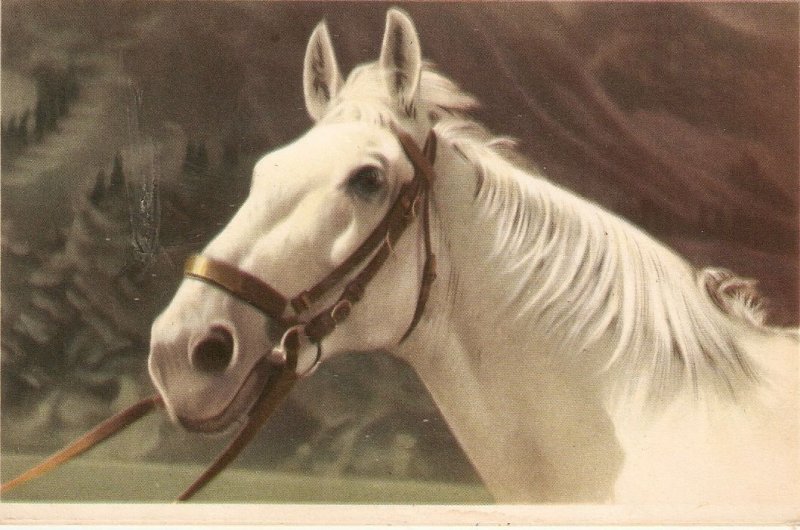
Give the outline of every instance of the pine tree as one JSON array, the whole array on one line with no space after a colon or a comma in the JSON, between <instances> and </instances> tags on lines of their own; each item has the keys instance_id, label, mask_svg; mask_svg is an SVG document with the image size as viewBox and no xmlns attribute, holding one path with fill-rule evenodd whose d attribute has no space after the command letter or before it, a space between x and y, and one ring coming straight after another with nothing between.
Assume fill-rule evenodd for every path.
<instances>
[{"instance_id":1,"label":"pine tree","mask_svg":"<svg viewBox=\"0 0 800 530\"><path fill-rule=\"evenodd\" d=\"M46 133L58 131L58 120L68 115L70 105L78 98L80 90L77 69L73 63L66 69L57 69L47 66L39 67L35 73L37 84L37 98L33 117L34 139L38 142L42 141ZM24 120L27 138L27 115Z\"/></svg>"},{"instance_id":2,"label":"pine tree","mask_svg":"<svg viewBox=\"0 0 800 530\"><path fill-rule=\"evenodd\" d=\"M207 171L209 168L209 162L208 151L205 142L200 142L197 148L196 156L195 165L198 171Z\"/></svg>"},{"instance_id":3,"label":"pine tree","mask_svg":"<svg viewBox=\"0 0 800 530\"><path fill-rule=\"evenodd\" d=\"M34 446L38 443L61 443L112 412L117 405L113 402L124 381L134 381L143 376L147 349L147 332L156 309L146 301L152 299L151 276L138 274L140 266L133 257L131 229L127 208L106 192L103 199L105 175L100 171L94 187L83 202L67 232L64 245L60 250L33 264L34 270L27 274L16 271L20 281L19 288L10 291L16 298L9 302L3 285L2 386L4 405L3 425L14 427L2 429L5 442L13 435L15 444ZM11 251L3 237L4 263ZM29 400L36 400L36 409L31 408ZM65 430L54 430L58 425L70 427ZM11 311L6 311L7 302L11 303ZM63 433L63 440L54 437Z\"/></svg>"},{"instance_id":4,"label":"pine tree","mask_svg":"<svg viewBox=\"0 0 800 530\"><path fill-rule=\"evenodd\" d=\"M157 176L151 173L143 181L134 194L133 207L131 211L131 223L133 238L137 259L147 265L159 251L159 246L161 211L161 202L159 184Z\"/></svg>"},{"instance_id":5,"label":"pine tree","mask_svg":"<svg viewBox=\"0 0 800 530\"><path fill-rule=\"evenodd\" d=\"M89 198L90 202L95 206L99 206L105 197L106 195L106 176L104 171L100 170L97 175L94 187L90 193Z\"/></svg>"},{"instance_id":6,"label":"pine tree","mask_svg":"<svg viewBox=\"0 0 800 530\"><path fill-rule=\"evenodd\" d=\"M190 140L187 145L186 149L186 153L184 158L183 169L184 173L194 170L195 166L196 154L197 149L193 141Z\"/></svg>"},{"instance_id":7,"label":"pine tree","mask_svg":"<svg viewBox=\"0 0 800 530\"><path fill-rule=\"evenodd\" d=\"M208 150L204 142L196 142L190 141L187 146L183 167L184 172L200 174L207 172L209 169L209 159Z\"/></svg>"},{"instance_id":8,"label":"pine tree","mask_svg":"<svg viewBox=\"0 0 800 530\"><path fill-rule=\"evenodd\" d=\"M233 142L229 142L224 145L222 156L222 164L224 169L230 170L236 167L239 163L239 149L237 144Z\"/></svg>"},{"instance_id":9,"label":"pine tree","mask_svg":"<svg viewBox=\"0 0 800 530\"><path fill-rule=\"evenodd\" d=\"M41 66L36 73L37 87L37 97L38 101L37 106L41 105L42 109L42 126L44 131L52 132L57 130L57 122L61 112L59 101L59 82L57 73L53 67L47 66Z\"/></svg>"},{"instance_id":10,"label":"pine tree","mask_svg":"<svg viewBox=\"0 0 800 530\"><path fill-rule=\"evenodd\" d=\"M30 116L30 111L26 110L21 117L17 126L16 132L16 136L18 145L25 146L28 144L28 123Z\"/></svg>"},{"instance_id":11,"label":"pine tree","mask_svg":"<svg viewBox=\"0 0 800 530\"><path fill-rule=\"evenodd\" d=\"M2 142L3 158L10 157L14 154L17 148L17 119L15 115L12 115L9 119L2 124Z\"/></svg>"},{"instance_id":12,"label":"pine tree","mask_svg":"<svg viewBox=\"0 0 800 530\"><path fill-rule=\"evenodd\" d=\"M10 120L0 119L0 130L2 134L2 136L3 146L7 142L7 138L10 130L8 126Z\"/></svg>"},{"instance_id":13,"label":"pine tree","mask_svg":"<svg viewBox=\"0 0 800 530\"><path fill-rule=\"evenodd\" d=\"M64 76L59 76L55 83L54 92L54 98L57 111L57 116L60 118L67 116L69 108L69 101L67 91L66 80Z\"/></svg>"},{"instance_id":14,"label":"pine tree","mask_svg":"<svg viewBox=\"0 0 800 530\"><path fill-rule=\"evenodd\" d=\"M34 137L37 142L41 142L47 129L47 124L49 120L48 110L44 101L40 96L37 100L34 113Z\"/></svg>"},{"instance_id":15,"label":"pine tree","mask_svg":"<svg viewBox=\"0 0 800 530\"><path fill-rule=\"evenodd\" d=\"M113 163L108 191L109 195L118 197L124 195L126 181L123 166L122 156L118 153L115 156Z\"/></svg>"},{"instance_id":16,"label":"pine tree","mask_svg":"<svg viewBox=\"0 0 800 530\"><path fill-rule=\"evenodd\" d=\"M77 100L80 94L80 86L77 68L74 62L71 62L67 70L65 77L65 89L68 103L71 103Z\"/></svg>"}]
</instances>

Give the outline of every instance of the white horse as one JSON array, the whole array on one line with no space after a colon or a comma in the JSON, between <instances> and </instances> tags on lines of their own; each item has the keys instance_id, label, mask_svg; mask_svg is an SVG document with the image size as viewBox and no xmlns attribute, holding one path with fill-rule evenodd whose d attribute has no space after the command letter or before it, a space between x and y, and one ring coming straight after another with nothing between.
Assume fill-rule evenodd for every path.
<instances>
[{"instance_id":1,"label":"white horse","mask_svg":"<svg viewBox=\"0 0 800 530\"><path fill-rule=\"evenodd\" d=\"M476 102L422 60L418 36L410 19L399 10L389 10L379 61L358 67L343 81L325 22L316 27L308 44L304 69L305 102L315 125L296 141L263 157L255 166L250 194L236 215L202 253L272 285L285 297L292 297L320 281L348 257L384 217L403 183L410 182L415 172L395 132L402 129L420 145L432 129L438 139L434 182L430 191L430 239L439 271L421 319L406 341L401 340L415 314L425 258L425 228L419 215L394 245L391 253L345 321L322 340L321 361L342 352L387 350L409 362L429 390L460 444L498 502L796 503L800 497L798 414L798 345L795 333L766 327L750 283L720 269L696 271L686 261L626 221L510 163L510 141L493 137L465 115ZM194 430L220 430L235 422L262 391L254 368L280 339L282 328L250 304L197 278L187 278L152 329L150 371L171 415ZM317 350L313 345L300 348L298 372L315 365ZM332 304L344 282L310 307L311 314Z\"/></svg>"}]
</instances>

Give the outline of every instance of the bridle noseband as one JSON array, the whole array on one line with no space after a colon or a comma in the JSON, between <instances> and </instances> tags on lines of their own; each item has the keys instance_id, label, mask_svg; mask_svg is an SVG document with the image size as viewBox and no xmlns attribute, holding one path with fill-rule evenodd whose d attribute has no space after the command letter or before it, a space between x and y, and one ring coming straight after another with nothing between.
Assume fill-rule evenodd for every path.
<instances>
[{"instance_id":1,"label":"bridle noseband","mask_svg":"<svg viewBox=\"0 0 800 530\"><path fill-rule=\"evenodd\" d=\"M191 256L186 263L184 273L186 277L198 279L215 286L251 305L279 324L284 333L281 340L267 358L272 364L283 366L287 364L296 365L296 356L302 342L307 341L317 346L317 357L309 372L315 368L321 357L321 343L350 313L353 305L361 299L367 286L393 252L394 246L405 230L421 212L425 254L425 260L415 312L401 342L407 338L419 322L436 276L436 261L431 246L429 205L431 188L435 178L433 166L436 156L436 135L431 129L422 152L412 137L403 131L394 128L395 134L414 169L413 179L402 186L397 197L382 220L356 250L324 278L312 287L288 299L267 283L252 275L222 261L200 255ZM312 317L303 320L302 316L316 302L338 285L371 255L372 256L359 272L348 282L335 302ZM293 314L285 315L290 306Z\"/></svg>"}]
</instances>

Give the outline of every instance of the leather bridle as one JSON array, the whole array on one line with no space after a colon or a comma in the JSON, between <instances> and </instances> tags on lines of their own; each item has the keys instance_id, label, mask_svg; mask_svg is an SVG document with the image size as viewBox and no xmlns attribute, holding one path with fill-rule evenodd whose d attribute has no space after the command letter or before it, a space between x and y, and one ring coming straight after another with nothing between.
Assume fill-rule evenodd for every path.
<instances>
[{"instance_id":1,"label":"leather bridle","mask_svg":"<svg viewBox=\"0 0 800 530\"><path fill-rule=\"evenodd\" d=\"M253 369L265 378L264 386L249 409L246 422L212 464L177 498L181 501L188 500L227 466L250 441L298 380L309 372L297 374L297 358L301 340L306 340L317 345L317 357L311 369L319 363L321 356L321 341L328 335L348 316L353 305L361 299L367 286L387 260L400 236L421 212L425 252L425 260L415 313L400 342L407 338L420 321L435 276L436 262L431 246L430 221L430 195L435 176L433 166L436 156L436 135L431 131L421 152L408 133L393 129L402 147L414 168L413 179L402 186L396 199L383 219L366 239L351 255L320 282L291 299L286 298L268 284L250 274L222 261L198 255L189 258L185 268L185 276L209 283L250 304L277 322L283 329L283 338L267 357L260 358ZM84 436L38 465L0 487L3 493L66 462L128 426L154 409L165 404L159 394L145 399L103 422ZM312 305L344 280L371 255L363 267L345 286L335 303L310 318L302 318ZM286 315L290 306L294 314Z\"/></svg>"},{"instance_id":2,"label":"leather bridle","mask_svg":"<svg viewBox=\"0 0 800 530\"><path fill-rule=\"evenodd\" d=\"M413 179L402 186L397 197L383 218L358 248L324 278L308 289L291 298L286 298L266 282L225 262L200 255L194 255L188 259L184 272L185 276L203 281L219 288L256 308L277 323L283 331L280 343L274 347L268 358L273 365L284 366L288 363L296 366L296 356L301 344L306 341L317 346L317 356L309 372L315 368L321 357L321 343L350 313L353 305L361 299L368 285L388 259L401 235L420 213L424 239L425 259L415 313L400 342L407 338L417 325L423 313L436 272L436 259L431 247L430 222L430 191L435 178L433 166L436 156L436 135L432 129L421 152L412 136L394 127L395 134L414 169ZM309 318L302 318L311 306L343 281L369 256L373 256L346 285L337 300L332 304Z\"/></svg>"},{"instance_id":3,"label":"leather bridle","mask_svg":"<svg viewBox=\"0 0 800 530\"><path fill-rule=\"evenodd\" d=\"M321 360L323 339L348 317L353 305L361 299L368 285L392 253L396 243L404 232L421 212L425 259L415 313L400 342L409 336L420 320L428 298L431 286L436 277L436 262L431 243L430 224L430 196L435 177L433 166L436 156L436 134L431 131L421 152L411 136L396 128L392 128L414 169L413 179L401 187L397 197L384 217L357 249L321 281L289 300L267 283L252 275L220 260L197 255L186 261L185 276L210 283L258 309L279 324L283 331L282 339L268 355L258 361L254 369L267 375L266 383L247 414L247 421L214 462L177 499L186 501L225 468L249 442L298 380L313 371ZM359 264L368 259L367 263L346 284L336 302L309 318L302 318L316 302L347 278ZM312 366L302 373L297 373L298 353L303 340L317 345L317 354Z\"/></svg>"}]
</instances>

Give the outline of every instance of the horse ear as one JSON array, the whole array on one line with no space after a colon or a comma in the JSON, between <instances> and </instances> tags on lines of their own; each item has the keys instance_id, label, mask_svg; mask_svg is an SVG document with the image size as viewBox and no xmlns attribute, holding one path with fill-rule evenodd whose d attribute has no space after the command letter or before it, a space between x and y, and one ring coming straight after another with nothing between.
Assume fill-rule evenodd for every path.
<instances>
[{"instance_id":1,"label":"horse ear","mask_svg":"<svg viewBox=\"0 0 800 530\"><path fill-rule=\"evenodd\" d=\"M323 21L317 25L311 36L305 52L303 81L305 101L308 112L315 121L320 119L324 114L330 102L335 96L343 82L337 63L330 35L325 22Z\"/></svg>"},{"instance_id":2,"label":"horse ear","mask_svg":"<svg viewBox=\"0 0 800 530\"><path fill-rule=\"evenodd\" d=\"M410 17L401 10L394 8L387 11L386 25L379 62L388 90L402 108L410 115L413 111L414 99L418 89L421 74L422 60L418 34Z\"/></svg>"}]
</instances>

